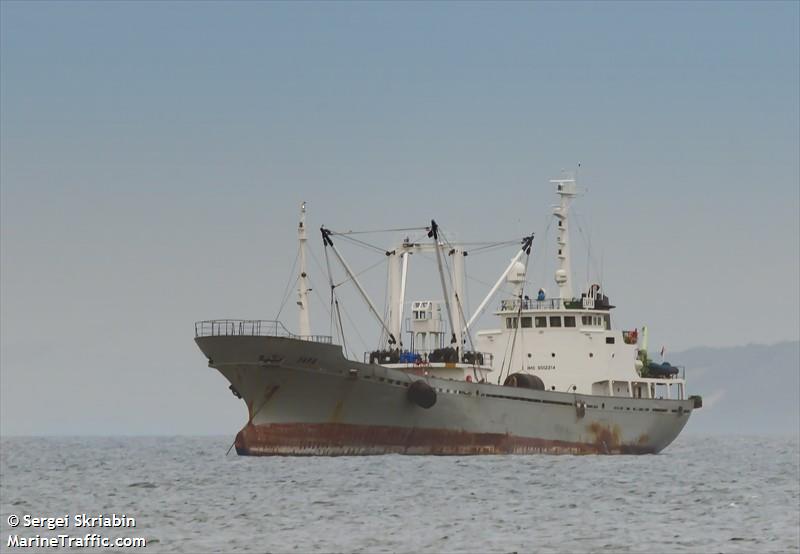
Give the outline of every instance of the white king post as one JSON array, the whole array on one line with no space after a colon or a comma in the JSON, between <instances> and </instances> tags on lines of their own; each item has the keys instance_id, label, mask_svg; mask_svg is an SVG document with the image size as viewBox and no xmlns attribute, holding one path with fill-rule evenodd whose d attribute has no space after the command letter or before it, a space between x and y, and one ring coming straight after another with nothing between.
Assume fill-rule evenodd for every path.
<instances>
[{"instance_id":1,"label":"white king post","mask_svg":"<svg viewBox=\"0 0 800 554\"><path fill-rule=\"evenodd\" d=\"M298 279L298 302L297 300L299 315L299 334L303 337L311 336L310 321L310 314L308 298L309 297L308 278L306 271L306 245L307 241L305 221L306 207L306 203L302 201L301 208L300 219L298 227L299 251L300 271Z\"/></svg>"},{"instance_id":2,"label":"white king post","mask_svg":"<svg viewBox=\"0 0 800 554\"><path fill-rule=\"evenodd\" d=\"M555 281L559 288L559 297L564 300L573 298L571 283L571 261L569 247L568 218L568 213L570 202L577 195L575 179L567 179L551 180L556 186L556 191L560 198L560 204L554 207L553 211L557 222L557 258L560 266L555 273Z\"/></svg>"}]
</instances>

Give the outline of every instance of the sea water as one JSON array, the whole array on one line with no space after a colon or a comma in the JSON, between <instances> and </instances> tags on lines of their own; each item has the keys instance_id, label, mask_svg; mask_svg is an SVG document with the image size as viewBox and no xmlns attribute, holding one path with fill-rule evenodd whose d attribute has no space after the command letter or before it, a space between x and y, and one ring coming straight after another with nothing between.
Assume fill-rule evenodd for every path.
<instances>
[{"instance_id":1,"label":"sea water","mask_svg":"<svg viewBox=\"0 0 800 554\"><path fill-rule=\"evenodd\" d=\"M145 538L146 548L120 548L116 551L169 552L682 552L798 552L800 540L800 451L797 437L701 437L685 435L657 456L485 456L463 457L403 456L316 458L263 458L226 455L231 437L91 438L5 438L0 441L0 551L56 551L60 549L9 547L9 537L47 539L61 535L83 539L89 534L110 538ZM107 518L132 517L136 526L75 526L82 518ZM33 517L66 518L69 526L25 526Z\"/></svg>"}]
</instances>

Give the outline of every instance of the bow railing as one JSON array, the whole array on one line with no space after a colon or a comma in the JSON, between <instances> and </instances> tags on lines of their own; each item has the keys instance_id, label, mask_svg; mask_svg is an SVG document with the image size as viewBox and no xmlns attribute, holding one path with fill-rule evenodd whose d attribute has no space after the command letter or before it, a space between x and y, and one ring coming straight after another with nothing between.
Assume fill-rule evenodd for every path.
<instances>
[{"instance_id":1,"label":"bow railing","mask_svg":"<svg viewBox=\"0 0 800 554\"><path fill-rule=\"evenodd\" d=\"M195 337L224 336L255 336L282 337L313 342L332 344L332 336L320 335L307 335L303 336L292 333L278 320L251 320L220 319L195 322Z\"/></svg>"}]
</instances>

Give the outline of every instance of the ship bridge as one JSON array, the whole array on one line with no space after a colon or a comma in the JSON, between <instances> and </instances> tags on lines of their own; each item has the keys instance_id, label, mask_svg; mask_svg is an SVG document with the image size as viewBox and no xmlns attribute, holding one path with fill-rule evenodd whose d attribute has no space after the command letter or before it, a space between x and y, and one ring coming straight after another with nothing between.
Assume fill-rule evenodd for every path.
<instances>
[{"instance_id":1,"label":"ship bridge","mask_svg":"<svg viewBox=\"0 0 800 554\"><path fill-rule=\"evenodd\" d=\"M585 294L580 298L565 299L559 298L543 298L531 299L527 297L501 300L499 310L494 313L502 319L502 324L506 329L523 328L535 328L539 329L554 328L573 328L585 331L606 331L611 330L610 310L614 307L609 304L607 296L599 294L599 289L594 284L591 290L596 294ZM635 337L630 336L626 333L623 341L628 344L635 344Z\"/></svg>"}]
</instances>

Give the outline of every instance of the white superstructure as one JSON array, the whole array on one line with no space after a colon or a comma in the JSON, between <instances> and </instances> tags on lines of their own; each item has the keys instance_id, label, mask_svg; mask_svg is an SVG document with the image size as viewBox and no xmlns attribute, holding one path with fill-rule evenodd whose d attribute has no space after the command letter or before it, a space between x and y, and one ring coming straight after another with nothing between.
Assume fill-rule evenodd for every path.
<instances>
[{"instance_id":1,"label":"white superstructure","mask_svg":"<svg viewBox=\"0 0 800 554\"><path fill-rule=\"evenodd\" d=\"M644 350L638 347L638 330L624 331L611 328L612 305L597 283L579 294L574 293L571 266L569 225L571 201L578 195L575 178L552 179L559 202L552 210L556 225L556 268L554 278L558 296L548 297L543 288L533 291L527 277L527 257L532 254L533 235L522 239L522 245L473 314L466 314L463 301L466 249L445 239L435 221L426 230L431 242L405 240L388 252L388 300L384 320L330 238L339 234L323 229L325 244L330 246L384 329L388 342L386 349L373 352L368 359L392 367L413 366L427 374L459 379L475 379L502 385L512 374L537 376L532 385L550 391L623 397L681 399L686 398L685 383L674 366L650 363ZM404 322L405 293L410 256L415 253L435 254L443 301L413 301L410 306L413 317ZM513 295L500 300L499 309L494 312L499 323L496 328L474 331L474 324L505 283ZM403 335L411 332L411 341L403 342Z\"/></svg>"},{"instance_id":2,"label":"white superstructure","mask_svg":"<svg viewBox=\"0 0 800 554\"><path fill-rule=\"evenodd\" d=\"M685 381L675 375L667 379L643 377L637 331L624 332L611 327L611 305L596 283L579 296L573 295L569 232L569 206L577 193L575 179L552 180L560 201L553 211L557 228L557 268L554 277L560 295L549 299L540 292L533 299L526 296L503 300L495 314L499 319L499 328L477 332L477 349L491 353L495 362L493 369L504 375L515 372L530 373L539 377L547 390L586 394L648 398L685 398Z\"/></svg>"}]
</instances>

